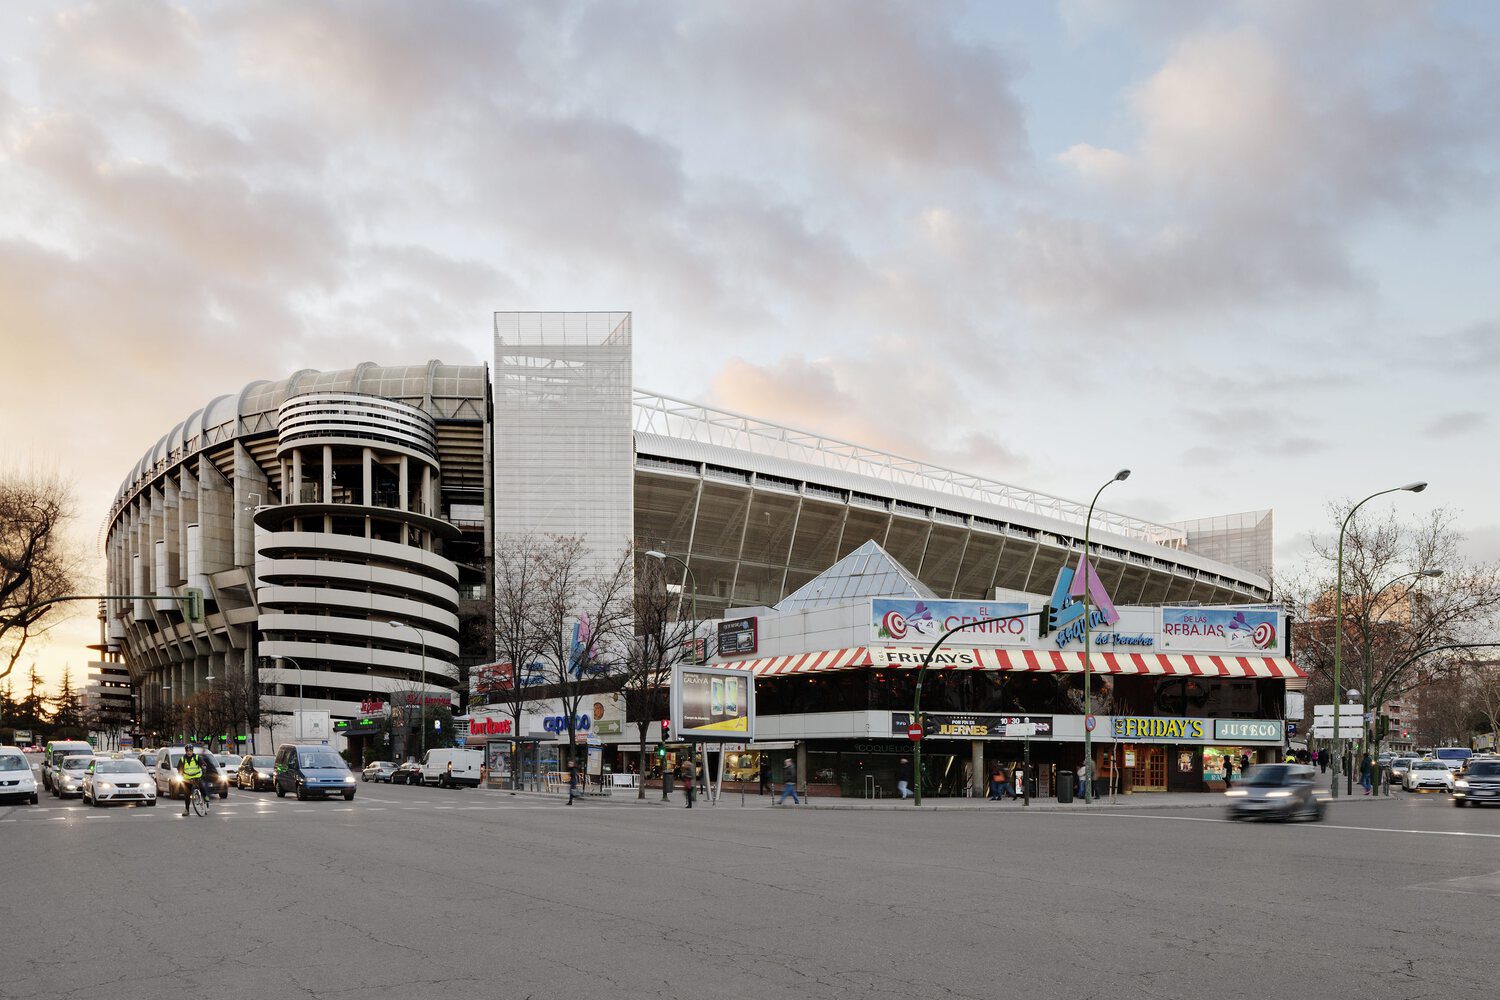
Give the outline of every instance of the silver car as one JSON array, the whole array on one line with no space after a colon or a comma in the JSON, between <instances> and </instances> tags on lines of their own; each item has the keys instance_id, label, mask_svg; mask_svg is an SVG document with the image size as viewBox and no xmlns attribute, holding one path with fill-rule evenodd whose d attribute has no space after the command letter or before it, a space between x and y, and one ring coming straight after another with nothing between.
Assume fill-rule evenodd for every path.
<instances>
[{"instance_id":1,"label":"silver car","mask_svg":"<svg viewBox=\"0 0 1500 1000\"><path fill-rule=\"evenodd\" d=\"M154 779L138 759L128 758L115 759L94 758L85 771L81 795L91 805L97 807L116 802L139 802L148 806L155 806L157 797Z\"/></svg>"},{"instance_id":2,"label":"silver car","mask_svg":"<svg viewBox=\"0 0 1500 1000\"><path fill-rule=\"evenodd\" d=\"M82 797L84 777L89 766L96 758L91 754L87 755L78 754L64 757L54 775L52 781L52 793L57 798Z\"/></svg>"},{"instance_id":3,"label":"silver car","mask_svg":"<svg viewBox=\"0 0 1500 1000\"><path fill-rule=\"evenodd\" d=\"M1317 770L1309 765L1279 763L1255 765L1245 772L1239 786L1225 791L1229 819L1258 818L1286 820L1296 819L1321 820L1326 812L1326 802L1321 791L1314 786Z\"/></svg>"}]
</instances>

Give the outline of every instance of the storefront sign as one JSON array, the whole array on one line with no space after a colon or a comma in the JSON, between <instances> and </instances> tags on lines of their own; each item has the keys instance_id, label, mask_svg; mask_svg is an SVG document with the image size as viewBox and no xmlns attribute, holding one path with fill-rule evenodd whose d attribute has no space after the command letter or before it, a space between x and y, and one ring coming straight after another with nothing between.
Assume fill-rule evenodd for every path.
<instances>
[{"instance_id":1,"label":"storefront sign","mask_svg":"<svg viewBox=\"0 0 1500 1000\"><path fill-rule=\"evenodd\" d=\"M743 618L720 621L717 627L717 646L719 655L726 656L754 654L758 649L758 619L754 617Z\"/></svg>"},{"instance_id":2,"label":"storefront sign","mask_svg":"<svg viewBox=\"0 0 1500 1000\"><path fill-rule=\"evenodd\" d=\"M469 726L469 736L509 736L513 734L513 721L507 718L480 717L471 719Z\"/></svg>"},{"instance_id":3,"label":"storefront sign","mask_svg":"<svg viewBox=\"0 0 1500 1000\"><path fill-rule=\"evenodd\" d=\"M1277 720L1259 720L1219 719L1214 721L1214 739L1219 740L1272 741L1280 743L1282 739L1282 723Z\"/></svg>"},{"instance_id":4,"label":"storefront sign","mask_svg":"<svg viewBox=\"0 0 1500 1000\"><path fill-rule=\"evenodd\" d=\"M921 667L928 651L925 647L895 648L888 647L883 649L870 649L872 663L879 666L904 667ZM930 666L938 667L978 668L981 664L973 650L941 648L931 657Z\"/></svg>"},{"instance_id":5,"label":"storefront sign","mask_svg":"<svg viewBox=\"0 0 1500 1000\"><path fill-rule=\"evenodd\" d=\"M1279 611L1237 608L1191 608L1163 607L1161 611L1162 648L1211 652L1230 651L1250 653L1275 650L1281 630L1281 615Z\"/></svg>"},{"instance_id":6,"label":"storefront sign","mask_svg":"<svg viewBox=\"0 0 1500 1000\"><path fill-rule=\"evenodd\" d=\"M964 629L960 634L963 645L975 647L1011 647L1027 645L1035 630L1030 618L1006 618L1013 615L1024 615L1031 610L1026 604L977 601L928 601L904 599L876 598L871 601L872 632L875 642L892 642L931 643L956 626L991 619L1006 619Z\"/></svg>"},{"instance_id":7,"label":"storefront sign","mask_svg":"<svg viewBox=\"0 0 1500 1000\"><path fill-rule=\"evenodd\" d=\"M1169 742L1201 741L1208 739L1211 728L1207 719L1172 718L1166 717L1113 717L1112 730L1114 738L1118 740Z\"/></svg>"},{"instance_id":8,"label":"storefront sign","mask_svg":"<svg viewBox=\"0 0 1500 1000\"><path fill-rule=\"evenodd\" d=\"M1049 716L960 713L924 713L932 727L930 737L937 739L996 739L1019 738L1007 735L1007 727L1014 725L1035 725L1034 736L1047 739L1053 732L1053 717ZM911 713L893 711L891 732L896 736L905 736L911 723Z\"/></svg>"},{"instance_id":9,"label":"storefront sign","mask_svg":"<svg viewBox=\"0 0 1500 1000\"><path fill-rule=\"evenodd\" d=\"M1133 648L1152 647L1155 643L1155 633L1141 621L1123 622L1110 596L1086 559L1081 553L1077 569L1063 566L1059 571L1051 598L1053 641L1058 649L1063 649L1072 644L1082 645L1085 637L1085 590L1089 599L1088 629L1091 648L1129 647Z\"/></svg>"},{"instance_id":10,"label":"storefront sign","mask_svg":"<svg viewBox=\"0 0 1500 1000\"><path fill-rule=\"evenodd\" d=\"M543 720L543 730L550 733L560 733L568 731L568 717L564 715L547 716ZM592 717L586 713L580 713L574 719L573 732L578 733L587 733L592 725Z\"/></svg>"}]
</instances>

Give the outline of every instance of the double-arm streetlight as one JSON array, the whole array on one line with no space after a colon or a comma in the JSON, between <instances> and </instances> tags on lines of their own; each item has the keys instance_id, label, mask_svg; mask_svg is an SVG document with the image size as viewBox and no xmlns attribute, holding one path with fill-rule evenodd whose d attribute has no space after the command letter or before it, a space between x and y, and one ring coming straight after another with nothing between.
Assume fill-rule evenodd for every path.
<instances>
[{"instance_id":1,"label":"double-arm streetlight","mask_svg":"<svg viewBox=\"0 0 1500 1000\"><path fill-rule=\"evenodd\" d=\"M1092 563L1090 541L1092 514L1100 494L1112 483L1127 480L1131 473L1130 469L1121 469L1114 476L1099 487L1091 501L1085 523L1085 543L1082 564L1084 577L1082 584L1084 603L1084 703L1085 711L1084 756L1086 779L1084 783L1084 798L1086 803L1094 801L1093 784L1092 730L1089 724L1089 718L1092 714L1091 625L1091 598L1090 583L1097 578Z\"/></svg>"},{"instance_id":2,"label":"double-arm streetlight","mask_svg":"<svg viewBox=\"0 0 1500 1000\"><path fill-rule=\"evenodd\" d=\"M425 707L428 695L425 644L425 635L412 624L395 620L391 620L386 623L393 629L409 628L418 636L421 652L421 660L422 690L419 696L419 725L420 729L419 752L425 757Z\"/></svg>"},{"instance_id":3,"label":"double-arm streetlight","mask_svg":"<svg viewBox=\"0 0 1500 1000\"><path fill-rule=\"evenodd\" d=\"M1338 797L1338 772L1344 742L1340 736L1340 706L1343 618L1343 577L1344 561L1343 556L1345 532L1348 524L1358 510L1366 503L1378 497L1400 491L1420 493L1429 485L1423 480L1384 490L1368 496L1354 505L1342 521L1337 546L1335 655L1333 685L1335 695L1333 702L1333 734L1336 749L1331 770L1331 796ZM1365 694L1370 695L1367 684Z\"/></svg>"}]
</instances>

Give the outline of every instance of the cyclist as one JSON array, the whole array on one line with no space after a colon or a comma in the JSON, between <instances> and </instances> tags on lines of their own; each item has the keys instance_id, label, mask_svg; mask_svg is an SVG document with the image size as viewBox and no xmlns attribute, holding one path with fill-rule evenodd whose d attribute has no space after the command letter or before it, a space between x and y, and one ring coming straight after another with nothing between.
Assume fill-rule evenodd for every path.
<instances>
[{"instance_id":1,"label":"cyclist","mask_svg":"<svg viewBox=\"0 0 1500 1000\"><path fill-rule=\"evenodd\" d=\"M199 755L194 746L188 745L177 767L183 779L183 815L187 816L190 811L192 789L197 786L202 792L206 810L210 792L209 784L205 776L205 758Z\"/></svg>"}]
</instances>

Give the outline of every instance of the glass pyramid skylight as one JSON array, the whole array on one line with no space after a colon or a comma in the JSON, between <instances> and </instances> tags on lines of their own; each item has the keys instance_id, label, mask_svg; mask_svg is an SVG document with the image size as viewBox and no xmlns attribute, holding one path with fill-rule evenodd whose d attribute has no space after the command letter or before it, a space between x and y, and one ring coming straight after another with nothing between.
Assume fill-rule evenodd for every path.
<instances>
[{"instance_id":1,"label":"glass pyramid skylight","mask_svg":"<svg viewBox=\"0 0 1500 1000\"><path fill-rule=\"evenodd\" d=\"M806 610L843 604L874 597L888 597L938 600L937 595L874 541L870 540L851 552L828 569L777 604L775 608L778 612Z\"/></svg>"}]
</instances>

